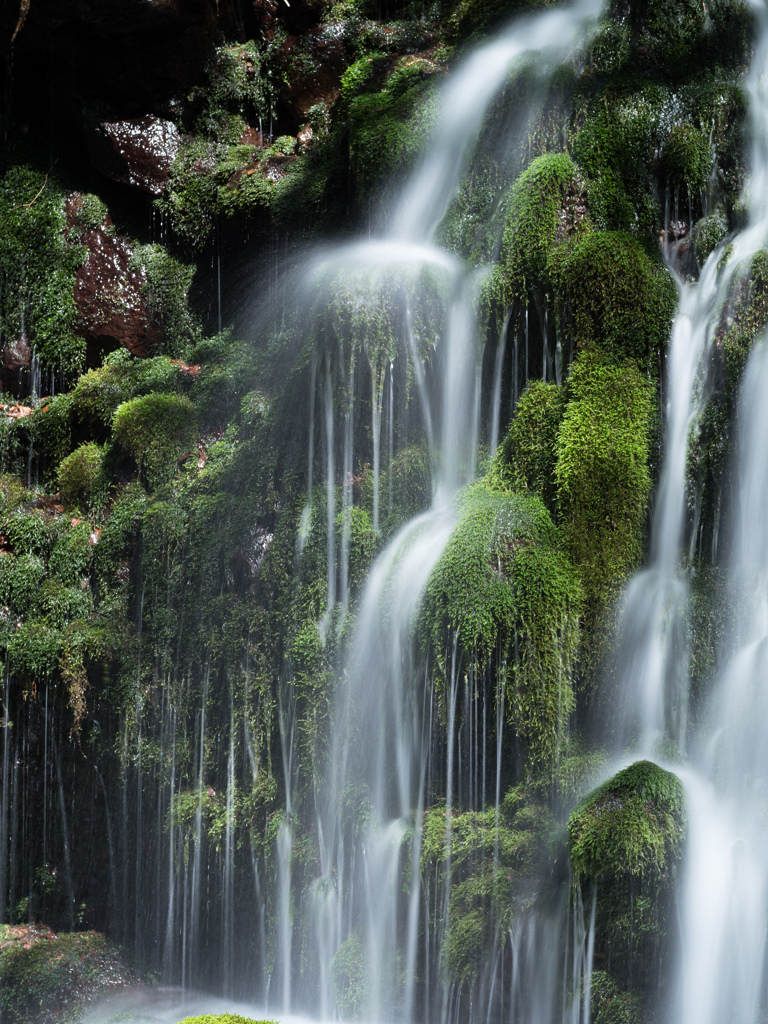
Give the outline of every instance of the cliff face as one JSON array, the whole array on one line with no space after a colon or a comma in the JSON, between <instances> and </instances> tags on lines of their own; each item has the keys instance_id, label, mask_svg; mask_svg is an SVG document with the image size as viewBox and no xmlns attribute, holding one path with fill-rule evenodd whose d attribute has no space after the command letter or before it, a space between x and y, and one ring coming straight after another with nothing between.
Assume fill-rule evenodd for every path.
<instances>
[{"instance_id":1,"label":"cliff face","mask_svg":"<svg viewBox=\"0 0 768 1024\"><path fill-rule=\"evenodd\" d=\"M549 2L313 0L144 0L62 4L25 0L0 11L6 61L0 208L0 645L4 691L0 733L0 921L101 929L164 980L328 1014L503 1015L515 1001L516 921L553 919L555 903L576 917L596 898L594 1013L599 1021L649 1018L668 995L672 906L686 820L677 779L642 761L585 797L642 729L621 712L622 602L631 575L649 559L649 531L664 454L664 412L674 388L668 355L680 287L691 289L714 251L724 280L695 394L704 394L681 472L680 574L685 577L686 723L666 726L663 755L676 758L708 695L726 622L716 544L733 513L727 501L736 399L747 355L766 324L764 249L731 274L726 243L750 220L746 78L757 31L756 15L741 0L632 0L536 36ZM475 54L480 69L515 14L526 45L470 117L452 87ZM566 895L564 823L578 800L569 828L576 878ZM437 153L432 192L418 193L419 175ZM621 824L620 849L604 836L611 815ZM578 1000L580 978L553 982Z\"/></svg>"}]
</instances>

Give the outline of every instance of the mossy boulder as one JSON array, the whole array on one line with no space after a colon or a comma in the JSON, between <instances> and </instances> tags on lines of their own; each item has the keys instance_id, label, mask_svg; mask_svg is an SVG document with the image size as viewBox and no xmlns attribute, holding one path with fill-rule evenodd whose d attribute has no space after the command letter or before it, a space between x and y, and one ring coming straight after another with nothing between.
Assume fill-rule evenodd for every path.
<instances>
[{"instance_id":1,"label":"mossy boulder","mask_svg":"<svg viewBox=\"0 0 768 1024\"><path fill-rule=\"evenodd\" d=\"M76 504L81 503L85 506L89 505L96 495L102 483L103 450L94 442L86 442L61 461L58 471L58 486L62 496L66 501Z\"/></svg>"},{"instance_id":2,"label":"mossy boulder","mask_svg":"<svg viewBox=\"0 0 768 1024\"><path fill-rule=\"evenodd\" d=\"M585 898L596 891L596 951L603 959L620 989L636 988L644 995L658 978L660 964L671 954L670 943L674 925L674 898L677 875L685 841L686 817L683 787L676 775L648 761L640 761L625 768L589 795L571 814L568 824L568 839L575 884L580 885Z\"/></svg>"},{"instance_id":3,"label":"mossy boulder","mask_svg":"<svg viewBox=\"0 0 768 1024\"><path fill-rule=\"evenodd\" d=\"M89 1005L122 987L137 985L137 975L127 965L118 947L104 936L92 931L57 935L41 925L16 926L0 925L0 1008L6 1024L80 1024Z\"/></svg>"},{"instance_id":4,"label":"mossy boulder","mask_svg":"<svg viewBox=\"0 0 768 1024\"><path fill-rule=\"evenodd\" d=\"M524 390L517 404L512 422L494 458L489 477L497 487L512 489L528 489L539 495L552 513L556 510L556 488L555 475L557 434L565 409L564 389L553 382L533 381Z\"/></svg>"},{"instance_id":5,"label":"mossy boulder","mask_svg":"<svg viewBox=\"0 0 768 1024\"><path fill-rule=\"evenodd\" d=\"M492 491L484 482L465 489L456 501L459 521L429 579L420 613L420 630L423 640L432 647L439 666L451 644L449 637L454 634L465 657L481 666L488 663L494 651L512 667L514 683L507 685L509 715L520 737L527 743L529 767L550 763L556 754L573 700L571 676L578 647L581 592L577 577L565 551L562 537L540 499L533 494Z\"/></svg>"},{"instance_id":6,"label":"mossy boulder","mask_svg":"<svg viewBox=\"0 0 768 1024\"><path fill-rule=\"evenodd\" d=\"M190 399L185 395L152 393L126 402L118 407L112 420L112 430L115 438L134 459L140 471L144 471L150 483L156 485L172 473L178 459L194 451L197 432L195 411Z\"/></svg>"},{"instance_id":7,"label":"mossy boulder","mask_svg":"<svg viewBox=\"0 0 768 1024\"><path fill-rule=\"evenodd\" d=\"M578 193L581 186L573 159L566 153L547 153L535 159L514 184L508 199L508 210L502 245L501 260L507 280L508 299L525 300L530 287L543 287L549 282L548 259L552 246L572 233L576 225L569 222L566 211L568 193Z\"/></svg>"},{"instance_id":8,"label":"mossy boulder","mask_svg":"<svg viewBox=\"0 0 768 1024\"><path fill-rule=\"evenodd\" d=\"M587 353L575 361L568 384L569 401L559 427L556 445L555 479L562 525L572 559L581 573L588 612L593 619L608 607L640 560L651 482L648 465L653 398L651 387L634 362L609 363L595 353Z\"/></svg>"},{"instance_id":9,"label":"mossy boulder","mask_svg":"<svg viewBox=\"0 0 768 1024\"><path fill-rule=\"evenodd\" d=\"M617 358L624 356L636 359L642 368L654 374L658 373L659 355L666 348L677 303L677 295L671 276L661 265L652 261L636 238L624 232L607 231L589 233L554 249L549 257L547 269L557 289L557 306L560 320L577 349L597 345Z\"/></svg>"}]
</instances>

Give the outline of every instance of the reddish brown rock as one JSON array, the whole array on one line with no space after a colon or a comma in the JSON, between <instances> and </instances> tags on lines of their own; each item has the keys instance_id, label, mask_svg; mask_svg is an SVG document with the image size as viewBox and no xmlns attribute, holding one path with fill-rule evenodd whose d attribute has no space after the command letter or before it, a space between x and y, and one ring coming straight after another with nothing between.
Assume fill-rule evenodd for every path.
<instances>
[{"instance_id":1,"label":"reddish brown rock","mask_svg":"<svg viewBox=\"0 0 768 1024\"><path fill-rule=\"evenodd\" d=\"M152 115L136 118L101 122L88 136L88 148L90 157L95 166L113 180L136 187L157 196L163 191L170 169L179 147L179 133L174 123Z\"/></svg>"},{"instance_id":2,"label":"reddish brown rock","mask_svg":"<svg viewBox=\"0 0 768 1024\"><path fill-rule=\"evenodd\" d=\"M7 342L3 348L1 353L2 363L6 370L11 371L15 371L29 366L31 359L31 348L25 333L18 338Z\"/></svg>"},{"instance_id":3,"label":"reddish brown rock","mask_svg":"<svg viewBox=\"0 0 768 1024\"><path fill-rule=\"evenodd\" d=\"M287 37L282 48L282 62L285 69L287 83L282 96L299 121L304 122L310 108L321 102L332 105L339 96L341 79L347 63L342 32L332 25L315 28L300 37L292 36Z\"/></svg>"},{"instance_id":4,"label":"reddish brown rock","mask_svg":"<svg viewBox=\"0 0 768 1024\"><path fill-rule=\"evenodd\" d=\"M84 231L80 239L88 252L77 273L74 294L77 313L76 329L97 352L121 345L138 357L146 357L164 338L162 326L149 309L142 293L146 278L142 269L130 267L134 247L129 239L115 231L108 216L102 225ZM68 222L74 223L80 198L76 193L67 200Z\"/></svg>"}]
</instances>

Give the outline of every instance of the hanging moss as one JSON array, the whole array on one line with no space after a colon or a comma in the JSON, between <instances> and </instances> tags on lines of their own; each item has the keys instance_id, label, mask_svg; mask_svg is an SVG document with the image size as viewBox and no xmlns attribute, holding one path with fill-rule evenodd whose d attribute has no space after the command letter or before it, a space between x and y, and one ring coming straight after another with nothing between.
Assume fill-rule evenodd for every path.
<instances>
[{"instance_id":1,"label":"hanging moss","mask_svg":"<svg viewBox=\"0 0 768 1024\"><path fill-rule=\"evenodd\" d=\"M436 805L425 812L421 864L422 884L436 887L438 892L445 886L449 887L448 921L437 920L434 925L443 932L441 958L447 982L463 984L475 979L492 953L494 943L504 947L517 908L525 906L532 881L548 862L548 845L556 827L552 814L531 792L520 786L509 789L501 802L497 818L496 809L447 814L445 806Z\"/></svg>"},{"instance_id":2,"label":"hanging moss","mask_svg":"<svg viewBox=\"0 0 768 1024\"><path fill-rule=\"evenodd\" d=\"M668 272L651 261L637 240L621 232L593 232L580 239L557 248L550 255L548 269L556 286L559 316L579 349L597 345L614 357L627 356L636 360L642 368L652 373L658 372L659 353L666 348L677 303L676 289Z\"/></svg>"},{"instance_id":3,"label":"hanging moss","mask_svg":"<svg viewBox=\"0 0 768 1024\"><path fill-rule=\"evenodd\" d=\"M201 333L199 324L188 307L188 294L195 271L194 265L185 265L169 253L167 249L158 244L136 246L132 255L129 270L142 270L146 278L142 291L150 315L161 324L163 331L163 347L168 356L184 356L190 346L200 340Z\"/></svg>"},{"instance_id":4,"label":"hanging moss","mask_svg":"<svg viewBox=\"0 0 768 1024\"><path fill-rule=\"evenodd\" d=\"M614 600L628 576L640 561L651 481L648 466L652 395L650 385L630 360L617 365L603 361L597 353L586 353L574 362L568 385L569 400L557 436L555 477L562 524L570 553L583 581L585 597L592 621Z\"/></svg>"},{"instance_id":5,"label":"hanging moss","mask_svg":"<svg viewBox=\"0 0 768 1024\"><path fill-rule=\"evenodd\" d=\"M509 429L494 458L489 477L492 486L504 489L528 489L539 495L552 514L556 511L556 485L555 481L556 445L559 427L565 410L563 390L558 384L534 381L527 386L520 397Z\"/></svg>"},{"instance_id":6,"label":"hanging moss","mask_svg":"<svg viewBox=\"0 0 768 1024\"><path fill-rule=\"evenodd\" d=\"M534 160L513 186L508 202L508 210L502 245L501 259L507 278L508 299L525 300L531 286L545 287L549 282L547 261L550 250L555 242L563 240L570 232L565 212L567 191L579 191L577 171L572 159L566 153L547 153Z\"/></svg>"},{"instance_id":7,"label":"hanging moss","mask_svg":"<svg viewBox=\"0 0 768 1024\"><path fill-rule=\"evenodd\" d=\"M513 667L514 685L508 686L511 718L519 734L529 745L529 766L552 763L564 724L572 707L571 674L579 639L578 620L582 597L574 572L561 546L561 538L539 498L528 494L505 494L491 491L485 484L477 484L462 491L458 499L459 522L429 579L420 613L420 632L424 641L430 643L439 662L454 633L465 656L482 666L495 651Z\"/></svg>"},{"instance_id":8,"label":"hanging moss","mask_svg":"<svg viewBox=\"0 0 768 1024\"><path fill-rule=\"evenodd\" d=\"M0 179L0 345L26 340L44 367L71 375L81 369L85 355L85 344L75 331L76 310L74 300L75 275L86 253L82 246L68 243L65 232L66 224L63 193L53 177L24 166L13 166Z\"/></svg>"}]
</instances>

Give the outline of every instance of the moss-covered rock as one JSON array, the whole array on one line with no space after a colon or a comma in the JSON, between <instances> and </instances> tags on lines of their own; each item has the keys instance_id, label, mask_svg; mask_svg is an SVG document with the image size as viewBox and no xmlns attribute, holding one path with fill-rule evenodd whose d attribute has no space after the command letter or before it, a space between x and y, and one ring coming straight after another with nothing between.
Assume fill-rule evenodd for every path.
<instances>
[{"instance_id":1,"label":"moss-covered rock","mask_svg":"<svg viewBox=\"0 0 768 1024\"><path fill-rule=\"evenodd\" d=\"M94 442L86 442L65 458L59 465L58 474L59 491L65 500L76 504L80 501L86 506L91 502L99 490L102 480L103 450Z\"/></svg>"},{"instance_id":2,"label":"moss-covered rock","mask_svg":"<svg viewBox=\"0 0 768 1024\"><path fill-rule=\"evenodd\" d=\"M506 273L508 297L524 301L531 287L545 287L549 282L548 257L554 242L563 240L582 224L577 217L570 224L566 212L566 198L569 193L578 193L582 187L573 160L566 153L547 153L534 160L513 186L509 197L507 218L502 244L501 261Z\"/></svg>"},{"instance_id":3,"label":"moss-covered rock","mask_svg":"<svg viewBox=\"0 0 768 1024\"><path fill-rule=\"evenodd\" d=\"M489 477L494 486L510 489L528 489L539 495L552 514L556 511L556 484L555 480L556 446L558 431L565 409L563 390L558 384L535 381L530 383L520 397L510 427L494 458Z\"/></svg>"},{"instance_id":4,"label":"moss-covered rock","mask_svg":"<svg viewBox=\"0 0 768 1024\"><path fill-rule=\"evenodd\" d=\"M140 471L144 471L151 482L157 484L172 473L177 462L183 455L193 453L197 432L197 426L194 408L189 398L184 395L151 393L122 403L115 412L112 423L114 437L134 459Z\"/></svg>"},{"instance_id":5,"label":"moss-covered rock","mask_svg":"<svg viewBox=\"0 0 768 1024\"><path fill-rule=\"evenodd\" d=\"M624 232L590 232L582 238L553 249L548 261L548 271L557 289L557 306L561 322L578 349L597 345L617 359L622 355L635 359L644 370L658 374L659 355L666 348L677 303L677 294L669 273L661 266L652 262L638 241Z\"/></svg>"},{"instance_id":6,"label":"moss-covered rock","mask_svg":"<svg viewBox=\"0 0 768 1024\"><path fill-rule=\"evenodd\" d=\"M675 775L650 762L640 761L622 770L588 796L571 814L568 824L568 839L575 880L585 895L596 886L596 949L621 989L637 987L644 996L654 995L654 978L657 984L660 964L670 953L670 940L674 924L674 898L677 868L682 858L686 821L683 786Z\"/></svg>"},{"instance_id":7,"label":"moss-covered rock","mask_svg":"<svg viewBox=\"0 0 768 1024\"><path fill-rule=\"evenodd\" d=\"M562 525L572 557L581 574L590 617L599 616L616 596L628 576L640 561L651 481L648 466L652 395L649 384L630 360L616 365L603 360L595 353L587 353L574 363L568 385L569 401L557 434L555 478Z\"/></svg>"},{"instance_id":8,"label":"moss-covered rock","mask_svg":"<svg viewBox=\"0 0 768 1024\"><path fill-rule=\"evenodd\" d=\"M225 1013L199 1015L185 1018L180 1024L277 1024L273 1021L259 1020L252 1018L247 1018L241 1015Z\"/></svg>"},{"instance_id":9,"label":"moss-covered rock","mask_svg":"<svg viewBox=\"0 0 768 1024\"><path fill-rule=\"evenodd\" d=\"M90 1004L121 987L135 986L138 980L135 972L128 967L118 947L103 936L94 932L85 932L56 935L44 926L4 926L0 927L0 1007L8 1024L80 1024Z\"/></svg>"},{"instance_id":10,"label":"moss-covered rock","mask_svg":"<svg viewBox=\"0 0 768 1024\"><path fill-rule=\"evenodd\" d=\"M552 763L573 703L571 676L579 640L580 588L558 532L540 499L532 494L495 492L482 483L461 491L458 501L459 522L429 579L420 613L421 635L432 647L439 665L451 643L448 637L455 635L466 657L483 666L494 652L510 665L514 682L507 684L510 715L520 737L527 742L529 766Z\"/></svg>"}]
</instances>

